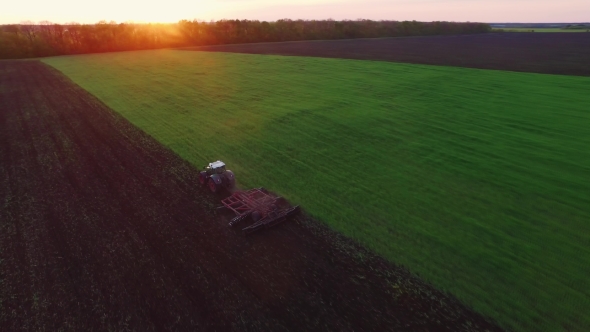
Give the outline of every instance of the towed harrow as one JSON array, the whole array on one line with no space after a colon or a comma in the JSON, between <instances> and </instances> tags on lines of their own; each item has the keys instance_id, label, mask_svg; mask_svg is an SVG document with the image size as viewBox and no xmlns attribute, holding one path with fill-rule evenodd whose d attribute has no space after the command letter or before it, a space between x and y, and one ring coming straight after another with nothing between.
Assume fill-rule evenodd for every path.
<instances>
[{"instance_id":1,"label":"towed harrow","mask_svg":"<svg viewBox=\"0 0 590 332\"><path fill-rule=\"evenodd\" d=\"M261 229L271 227L281 223L300 212L299 206L290 206L283 198L272 195L262 187L245 191L241 191L235 192L230 196L222 200L223 207L233 211L236 215L229 223L230 228L249 220L254 222L241 230L247 235Z\"/></svg>"}]
</instances>

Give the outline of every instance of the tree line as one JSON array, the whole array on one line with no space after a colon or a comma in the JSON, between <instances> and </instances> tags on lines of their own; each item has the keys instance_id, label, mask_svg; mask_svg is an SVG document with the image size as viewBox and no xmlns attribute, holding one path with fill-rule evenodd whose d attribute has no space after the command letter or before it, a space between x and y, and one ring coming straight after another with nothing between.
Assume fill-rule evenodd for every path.
<instances>
[{"instance_id":1,"label":"tree line","mask_svg":"<svg viewBox=\"0 0 590 332\"><path fill-rule=\"evenodd\" d=\"M0 26L0 58L23 58L75 54L193 46L240 43L338 39L389 37L429 35L462 34L484 33L490 32L491 28L488 24L478 23L395 21L383 21L361 20L352 21L318 20L293 20L285 19L272 22L249 20L224 20L207 22L183 20L172 24L141 24L108 22L102 21L96 24L56 24L46 21L37 23L27 22L20 24Z\"/></svg>"}]
</instances>

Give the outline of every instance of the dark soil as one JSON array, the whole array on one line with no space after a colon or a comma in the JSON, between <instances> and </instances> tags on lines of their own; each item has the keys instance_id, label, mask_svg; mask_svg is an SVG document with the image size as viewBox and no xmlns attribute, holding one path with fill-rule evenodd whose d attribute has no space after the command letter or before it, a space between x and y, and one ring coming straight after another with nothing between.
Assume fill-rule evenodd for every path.
<instances>
[{"instance_id":1,"label":"dark soil","mask_svg":"<svg viewBox=\"0 0 590 332\"><path fill-rule=\"evenodd\" d=\"M185 50L304 56L387 61L475 68L568 75L590 76L590 33L490 33L488 34L392 38L316 41L272 43L244 44L192 47Z\"/></svg>"},{"instance_id":2,"label":"dark soil","mask_svg":"<svg viewBox=\"0 0 590 332\"><path fill-rule=\"evenodd\" d=\"M452 298L434 289L403 269L386 262L309 218L302 216L269 230L247 237L227 226L228 216L215 213L220 199L199 186L197 170L53 69L36 61L0 61L0 330L71 331L108 330L173 330L364 331L462 331L499 329Z\"/></svg>"}]
</instances>

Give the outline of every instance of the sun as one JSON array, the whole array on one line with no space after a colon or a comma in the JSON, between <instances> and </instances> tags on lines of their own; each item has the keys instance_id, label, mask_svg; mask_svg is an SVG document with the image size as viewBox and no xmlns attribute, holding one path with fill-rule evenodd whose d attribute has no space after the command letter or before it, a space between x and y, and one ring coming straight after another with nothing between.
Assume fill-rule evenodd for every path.
<instances>
[{"instance_id":1,"label":"sun","mask_svg":"<svg viewBox=\"0 0 590 332\"><path fill-rule=\"evenodd\" d=\"M154 2L137 1L137 6L131 5L126 8L122 14L130 20L138 22L177 22L183 19L208 19L218 6L217 2L205 1L167 0L169 1Z\"/></svg>"},{"instance_id":2,"label":"sun","mask_svg":"<svg viewBox=\"0 0 590 332\"><path fill-rule=\"evenodd\" d=\"M183 19L187 19L191 20L196 18L205 19L209 18L218 5L217 2L199 0L195 1L179 0L171 0L155 2L149 2L137 0L127 1L123 2L115 0L108 0L105 5L99 12L105 20L113 20L119 22L133 21L139 23L146 23L150 22L157 23L166 23L177 22Z\"/></svg>"}]
</instances>

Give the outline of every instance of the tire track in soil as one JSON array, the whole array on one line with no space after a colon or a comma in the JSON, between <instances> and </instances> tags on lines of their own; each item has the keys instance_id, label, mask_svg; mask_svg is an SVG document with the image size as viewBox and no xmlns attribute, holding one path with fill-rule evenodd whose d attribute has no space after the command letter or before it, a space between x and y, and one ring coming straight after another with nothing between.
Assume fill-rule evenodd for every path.
<instances>
[{"instance_id":1,"label":"tire track in soil","mask_svg":"<svg viewBox=\"0 0 590 332\"><path fill-rule=\"evenodd\" d=\"M198 171L53 69L36 61L0 61L0 185L0 230L0 330L217 330L366 330L449 331L499 329L452 298L430 287L405 270L391 265L305 216L247 238L227 227L227 216L215 214L219 199L198 186Z\"/></svg>"}]
</instances>

